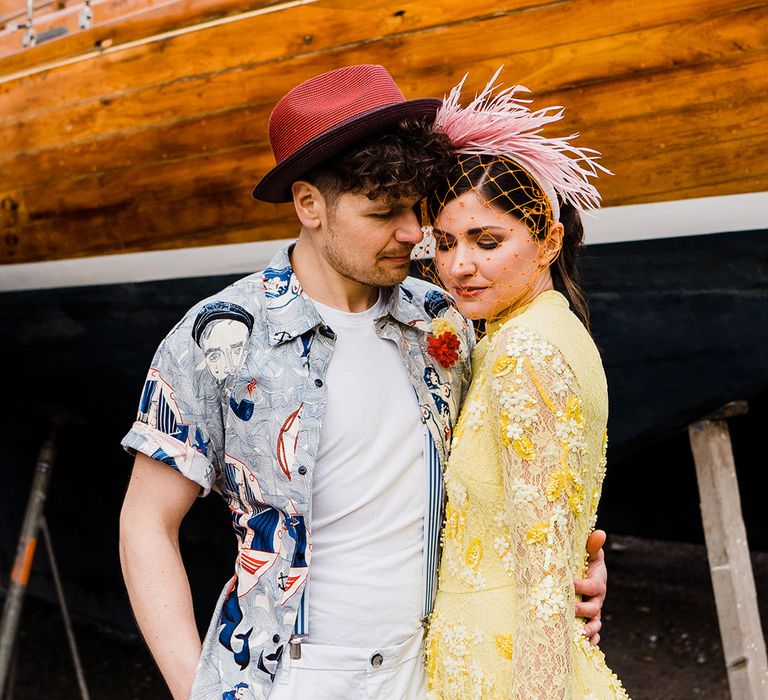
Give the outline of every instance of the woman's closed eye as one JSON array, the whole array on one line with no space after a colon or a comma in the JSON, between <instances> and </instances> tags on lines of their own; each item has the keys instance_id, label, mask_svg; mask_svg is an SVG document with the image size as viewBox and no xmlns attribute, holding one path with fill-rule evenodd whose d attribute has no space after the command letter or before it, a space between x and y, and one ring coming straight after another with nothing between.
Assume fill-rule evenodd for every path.
<instances>
[{"instance_id":1,"label":"woman's closed eye","mask_svg":"<svg viewBox=\"0 0 768 700\"><path fill-rule=\"evenodd\" d=\"M498 240L493 236L489 234L484 234L477 239L476 244L479 248L486 250L492 250L497 248L501 245L501 241Z\"/></svg>"},{"instance_id":2,"label":"woman's closed eye","mask_svg":"<svg viewBox=\"0 0 768 700\"><path fill-rule=\"evenodd\" d=\"M454 237L450 236L442 235L436 236L436 248L441 251L445 252L450 251L454 247L456 242Z\"/></svg>"}]
</instances>

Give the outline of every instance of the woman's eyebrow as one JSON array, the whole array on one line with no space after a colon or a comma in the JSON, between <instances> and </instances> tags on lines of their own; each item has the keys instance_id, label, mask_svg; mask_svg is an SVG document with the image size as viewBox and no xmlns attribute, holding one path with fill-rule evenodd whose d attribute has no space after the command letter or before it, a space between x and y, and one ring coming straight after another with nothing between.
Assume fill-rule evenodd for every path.
<instances>
[{"instance_id":1,"label":"woman's eyebrow","mask_svg":"<svg viewBox=\"0 0 768 700\"><path fill-rule=\"evenodd\" d=\"M487 233L493 230L504 232L508 230L503 227L496 226L492 225L493 226L474 227L465 231L464 234L470 236L479 236ZM432 229L433 234L438 236L455 235L455 234L447 232L433 226Z\"/></svg>"},{"instance_id":2,"label":"woman's eyebrow","mask_svg":"<svg viewBox=\"0 0 768 700\"><path fill-rule=\"evenodd\" d=\"M490 226L474 227L464 232L465 235L474 237L483 235L495 230L504 233L509 229L499 226L491 225ZM433 226L432 229L433 236L454 236L455 234L441 230L437 227Z\"/></svg>"},{"instance_id":3,"label":"woman's eyebrow","mask_svg":"<svg viewBox=\"0 0 768 700\"><path fill-rule=\"evenodd\" d=\"M474 227L466 231L466 235L477 236L482 235L491 231L497 231L504 232L509 230L503 227L494 225L487 225L489 226Z\"/></svg>"}]
</instances>

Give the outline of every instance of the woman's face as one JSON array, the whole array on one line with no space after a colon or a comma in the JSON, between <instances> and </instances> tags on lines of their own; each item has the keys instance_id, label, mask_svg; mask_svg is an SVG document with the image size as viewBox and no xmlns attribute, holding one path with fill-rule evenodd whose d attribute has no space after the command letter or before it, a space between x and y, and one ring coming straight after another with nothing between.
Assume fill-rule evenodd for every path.
<instances>
[{"instance_id":1,"label":"woman's face","mask_svg":"<svg viewBox=\"0 0 768 700\"><path fill-rule=\"evenodd\" d=\"M471 319L499 317L508 309L530 300L537 294L553 286L548 268L559 247L560 239L558 235L554 251L549 236L546 241L536 239L522 221L486 202L474 192L468 192L446 203L433 223L433 231L436 241L435 263L442 283L455 299L462 314Z\"/></svg>"}]
</instances>

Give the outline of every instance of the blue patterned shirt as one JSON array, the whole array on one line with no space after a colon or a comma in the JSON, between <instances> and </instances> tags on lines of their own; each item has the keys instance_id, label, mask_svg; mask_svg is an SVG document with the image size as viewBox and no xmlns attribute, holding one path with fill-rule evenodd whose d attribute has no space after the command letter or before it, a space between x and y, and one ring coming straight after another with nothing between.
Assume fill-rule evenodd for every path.
<instances>
[{"instance_id":1,"label":"blue patterned shirt","mask_svg":"<svg viewBox=\"0 0 768 700\"><path fill-rule=\"evenodd\" d=\"M229 507L238 545L234 574L221 595L204 642L191 699L210 700L247 683L249 698L267 698L285 645L292 633L307 634L306 611L312 600L303 594L311 561L312 478L326 401L325 377L334 348L335 332L325 324L293 273L286 245L263 272L246 277L193 307L162 342L153 359L140 401L137 420L121 444L131 453L139 452L163 462L200 485L205 495L212 489L222 495ZM444 291L426 282L411 278L389 290L387 312L375 321L376 334L397 344L419 401L424 429L424 464L428 498L424 523L424 615L430 613L434 599L443 498L442 471L462 397L469 384L474 332ZM446 368L427 352L437 317L448 322L459 340L458 360ZM437 334L447 326L439 321Z\"/></svg>"}]
</instances>

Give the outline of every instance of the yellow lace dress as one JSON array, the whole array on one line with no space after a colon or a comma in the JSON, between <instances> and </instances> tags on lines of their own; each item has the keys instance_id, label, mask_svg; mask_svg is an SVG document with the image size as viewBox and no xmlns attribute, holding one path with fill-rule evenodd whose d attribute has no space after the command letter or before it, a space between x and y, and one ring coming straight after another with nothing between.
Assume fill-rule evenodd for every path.
<instances>
[{"instance_id":1,"label":"yellow lace dress","mask_svg":"<svg viewBox=\"0 0 768 700\"><path fill-rule=\"evenodd\" d=\"M448 497L437 599L427 638L427 671L432 699L597 700L628 698L617 677L607 668L602 651L591 646L582 633L583 623L575 617L574 577L584 577L586 561L585 542L594 525L605 467L607 388L601 360L591 337L558 291L546 291L502 322L491 324L473 354L473 379L458 422L445 478Z\"/></svg>"}]
</instances>

